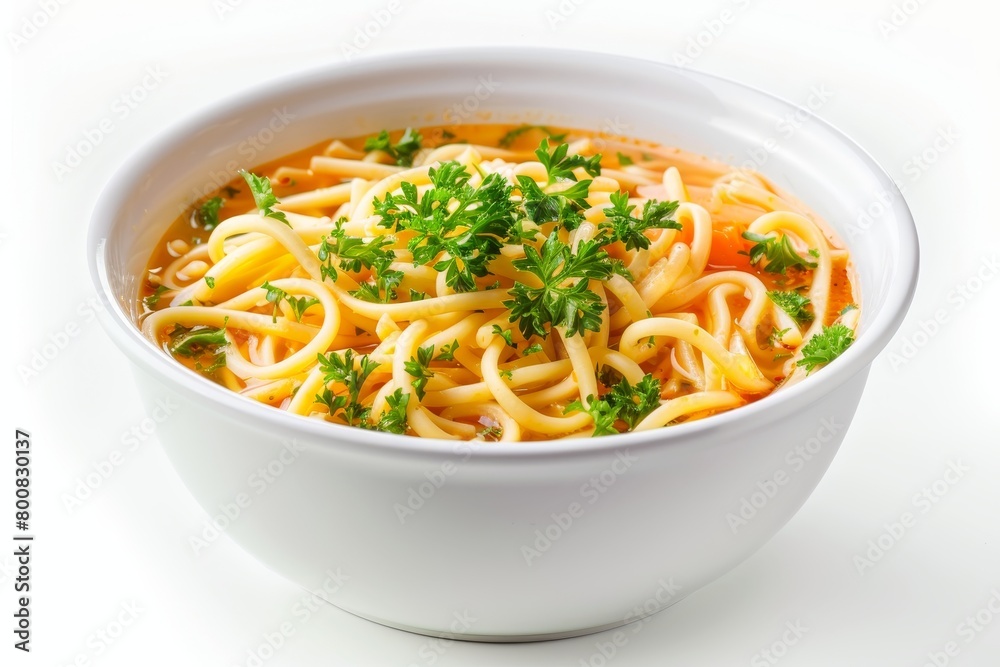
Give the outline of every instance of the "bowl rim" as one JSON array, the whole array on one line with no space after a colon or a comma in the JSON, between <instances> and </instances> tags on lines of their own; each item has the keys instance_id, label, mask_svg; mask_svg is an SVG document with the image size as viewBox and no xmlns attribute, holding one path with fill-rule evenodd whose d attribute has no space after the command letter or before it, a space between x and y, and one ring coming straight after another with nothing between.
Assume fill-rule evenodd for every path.
<instances>
[{"instance_id":1,"label":"bowl rim","mask_svg":"<svg viewBox=\"0 0 1000 667\"><path fill-rule=\"evenodd\" d=\"M834 125L810 111L810 121L822 127L890 185L892 197L888 207L896 214L897 264L889 274L885 299L856 341L841 356L818 373L761 400L701 420L662 428L593 438L576 438L523 442L482 442L426 438L371 431L291 414L260 405L180 366L145 338L120 307L106 275L104 245L123 201L145 168L181 139L187 138L217 118L251 104L272 100L282 91L304 89L315 90L318 82L330 85L360 76L378 76L404 64L410 68L442 67L460 57L462 62L492 62L500 65L530 62L562 67L597 61L606 66L660 68L696 80L711 80L750 95L752 106L765 100L795 109L803 108L782 97L726 77L633 56L565 48L521 46L479 46L419 49L364 56L348 62L327 62L291 71L258 83L191 112L188 116L160 131L130 155L105 184L93 208L87 238L88 264L93 284L107 307L101 316L103 328L131 361L186 393L227 410L229 418L267 423L272 429L328 441L324 445L345 448L375 448L398 455L433 456L452 454L460 447L479 458L546 457L598 453L684 443L696 444L735 432L759 427L816 401L868 368L901 325L915 292L919 270L919 243L914 219L894 179L863 147Z\"/></svg>"}]
</instances>

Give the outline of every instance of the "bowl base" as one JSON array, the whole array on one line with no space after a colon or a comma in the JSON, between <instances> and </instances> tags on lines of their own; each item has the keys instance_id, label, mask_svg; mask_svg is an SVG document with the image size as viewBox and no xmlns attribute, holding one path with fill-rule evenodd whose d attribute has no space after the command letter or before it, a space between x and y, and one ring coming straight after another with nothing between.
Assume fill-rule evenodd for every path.
<instances>
[{"instance_id":1,"label":"bowl base","mask_svg":"<svg viewBox=\"0 0 1000 667\"><path fill-rule=\"evenodd\" d=\"M642 621L679 602L682 598L676 599L649 613L635 616L605 624L578 629L548 633L490 634L464 633L423 628L395 622L345 608L332 602L321 596L316 596L335 607L360 618L391 628L423 636L460 641L490 643L529 643L573 638L598 633Z\"/></svg>"}]
</instances>

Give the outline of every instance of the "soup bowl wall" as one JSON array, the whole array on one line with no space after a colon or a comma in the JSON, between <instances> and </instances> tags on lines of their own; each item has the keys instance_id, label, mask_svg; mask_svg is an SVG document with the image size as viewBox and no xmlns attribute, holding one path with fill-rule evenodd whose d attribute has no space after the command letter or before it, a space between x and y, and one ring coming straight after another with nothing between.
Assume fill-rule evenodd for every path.
<instances>
[{"instance_id":1,"label":"soup bowl wall","mask_svg":"<svg viewBox=\"0 0 1000 667\"><path fill-rule=\"evenodd\" d=\"M404 54L309 70L259 87L201 112L143 147L110 181L94 211L88 248L93 279L110 304L103 324L132 363L138 392L150 409L168 399L178 406L157 432L174 468L216 526L275 571L343 609L391 626L444 636L501 641L559 638L612 627L671 605L732 568L764 544L794 515L817 485L843 440L862 394L871 363L899 325L912 296L917 270L917 242L911 217L892 181L864 151L820 119L810 118L788 138L775 127L796 106L734 82L654 63L599 54L527 49L468 49ZM241 397L183 368L139 334L137 294L146 262L171 221L193 202L251 167L326 138L374 133L383 128L485 122L543 123L653 140L742 165L747 161L824 216L846 241L856 265L862 300L858 340L842 357L794 386L780 389L759 402L697 422L636 434L530 443L456 443L369 432L286 414ZM858 213L879 199L892 201L874 225L851 226ZM807 448L812 457L799 463L796 448Z\"/></svg>"}]
</instances>

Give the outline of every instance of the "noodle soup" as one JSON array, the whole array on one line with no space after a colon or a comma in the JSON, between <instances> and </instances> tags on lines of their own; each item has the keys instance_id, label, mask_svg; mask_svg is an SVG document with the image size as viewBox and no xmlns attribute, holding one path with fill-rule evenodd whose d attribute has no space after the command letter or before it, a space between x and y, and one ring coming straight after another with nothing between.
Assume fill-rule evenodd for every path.
<instances>
[{"instance_id":1,"label":"noodle soup","mask_svg":"<svg viewBox=\"0 0 1000 667\"><path fill-rule=\"evenodd\" d=\"M759 175L680 150L636 140L609 140L585 131L536 126L470 125L406 130L323 142L248 172L203 200L174 222L152 256L141 293L143 333L180 363L243 396L295 414L363 428L442 439L533 440L593 436L658 428L737 408L822 368L852 344L859 313L850 259L844 246L812 211Z\"/></svg>"}]
</instances>

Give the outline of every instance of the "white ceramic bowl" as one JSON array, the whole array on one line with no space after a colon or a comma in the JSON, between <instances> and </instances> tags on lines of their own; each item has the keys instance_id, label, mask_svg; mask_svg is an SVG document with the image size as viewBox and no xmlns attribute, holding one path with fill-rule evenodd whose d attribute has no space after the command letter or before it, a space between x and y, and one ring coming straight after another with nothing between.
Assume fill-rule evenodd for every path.
<instances>
[{"instance_id":1,"label":"white ceramic bowl","mask_svg":"<svg viewBox=\"0 0 1000 667\"><path fill-rule=\"evenodd\" d=\"M918 247L913 221L891 179L862 149L822 120L809 117L791 136L777 124L797 107L744 85L651 62L591 53L529 49L488 48L409 53L314 69L263 85L210 108L156 138L114 176L94 210L88 248L93 280L111 304L104 323L109 334L134 363L137 386L149 408L168 397L179 406L159 428L160 439L178 473L206 511L238 543L276 571L342 608L384 624L430 634L501 641L564 637L613 627L674 603L748 558L789 520L815 488L842 440L864 389L870 364L900 324L911 298L918 270ZM759 170L822 214L846 238L858 270L862 300L859 339L840 359L801 382L753 404L701 421L649 432L592 439L474 446L363 431L285 414L240 397L181 367L142 337L136 326L136 294L147 257L171 220L196 197L251 167L322 139L417 125L475 122L487 117L494 122L542 122L646 138L740 164L767 155ZM846 228L877 201L890 201L874 224Z\"/></svg>"}]
</instances>

